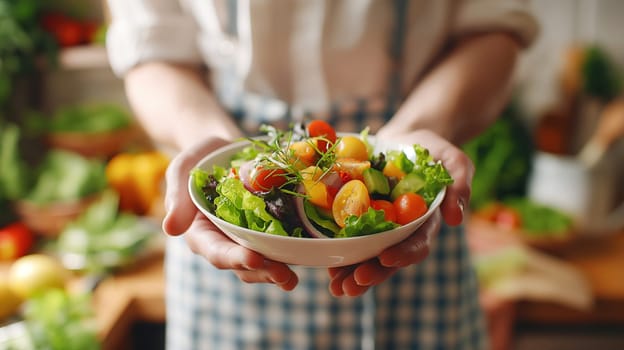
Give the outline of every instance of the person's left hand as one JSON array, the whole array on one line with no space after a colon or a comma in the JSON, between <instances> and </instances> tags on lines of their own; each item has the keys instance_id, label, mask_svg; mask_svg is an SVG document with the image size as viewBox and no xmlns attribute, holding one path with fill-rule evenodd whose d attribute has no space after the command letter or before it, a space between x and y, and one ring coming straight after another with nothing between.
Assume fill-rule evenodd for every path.
<instances>
[{"instance_id":1,"label":"person's left hand","mask_svg":"<svg viewBox=\"0 0 624 350\"><path fill-rule=\"evenodd\" d=\"M462 223L464 207L469 201L474 167L467 155L451 143L433 132L426 130L419 130L400 135L393 134L385 135L382 129L376 136L380 138L392 138L393 142L408 144L417 143L427 148L435 159L440 159L454 180L453 184L448 187L445 198L440 207L415 233L403 241L385 250L377 257L358 264L343 267L329 268L330 281L329 290L335 296L359 296L365 293L370 287L382 283L399 269L405 267L422 262L429 254L429 245L441 227L442 219L449 225L458 225Z\"/></svg>"}]
</instances>

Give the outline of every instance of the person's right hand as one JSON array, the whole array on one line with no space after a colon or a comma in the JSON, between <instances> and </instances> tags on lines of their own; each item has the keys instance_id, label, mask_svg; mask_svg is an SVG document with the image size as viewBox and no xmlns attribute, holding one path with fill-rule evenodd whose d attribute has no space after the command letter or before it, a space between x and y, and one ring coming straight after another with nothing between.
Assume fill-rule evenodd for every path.
<instances>
[{"instance_id":1,"label":"person's right hand","mask_svg":"<svg viewBox=\"0 0 624 350\"><path fill-rule=\"evenodd\" d=\"M167 234L175 236L183 234L190 249L196 254L200 255L217 268L231 270L236 274L241 281L249 283L272 283L287 291L294 289L298 282L298 277L287 265L267 259L263 256L232 241L204 216L194 205L187 190L188 182L188 175L194 166L207 154L229 142L219 138L210 138L182 152L173 159L167 170L166 179L165 208L167 212L163 222L163 229Z\"/></svg>"}]
</instances>

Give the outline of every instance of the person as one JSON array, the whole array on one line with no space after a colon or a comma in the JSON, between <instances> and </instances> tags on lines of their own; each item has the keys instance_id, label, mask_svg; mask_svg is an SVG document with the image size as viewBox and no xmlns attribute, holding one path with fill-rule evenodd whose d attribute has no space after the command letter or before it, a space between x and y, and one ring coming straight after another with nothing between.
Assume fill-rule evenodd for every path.
<instances>
[{"instance_id":1,"label":"person","mask_svg":"<svg viewBox=\"0 0 624 350\"><path fill-rule=\"evenodd\" d=\"M515 63L521 49L530 45L537 32L537 24L523 1L373 1L345 0L339 1L109 0L111 21L106 42L113 71L124 79L128 100L145 129L160 144L178 152L167 172L163 230L169 234L165 261L168 349L481 349L488 346L478 300L478 290L461 226L469 199L472 164L459 147L494 121L509 96ZM382 252L378 257L352 266L326 269L291 266L270 260L231 241L195 209L185 189L189 172L201 157L241 136L258 134L258 126L267 123L281 127L313 118L329 121L339 131L359 131L368 126L377 137L405 143L420 143L446 166L454 180L438 213L408 239Z\"/></svg>"}]
</instances>

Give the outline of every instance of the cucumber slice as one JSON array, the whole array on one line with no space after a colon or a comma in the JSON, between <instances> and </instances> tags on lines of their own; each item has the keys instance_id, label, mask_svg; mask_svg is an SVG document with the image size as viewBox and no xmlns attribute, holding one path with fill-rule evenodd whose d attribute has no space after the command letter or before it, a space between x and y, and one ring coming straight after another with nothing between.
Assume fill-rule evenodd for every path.
<instances>
[{"instance_id":1,"label":"cucumber slice","mask_svg":"<svg viewBox=\"0 0 624 350\"><path fill-rule=\"evenodd\" d=\"M365 185L367 189L370 194L375 194L388 195L390 192L390 188L388 180L381 171L373 168L367 168L362 174Z\"/></svg>"},{"instance_id":2,"label":"cucumber slice","mask_svg":"<svg viewBox=\"0 0 624 350\"><path fill-rule=\"evenodd\" d=\"M391 195L392 201L396 200L396 198L405 193L411 192L416 193L425 186L425 180L421 178L418 174L414 173L409 173L399 181L396 185L392 190Z\"/></svg>"}]
</instances>

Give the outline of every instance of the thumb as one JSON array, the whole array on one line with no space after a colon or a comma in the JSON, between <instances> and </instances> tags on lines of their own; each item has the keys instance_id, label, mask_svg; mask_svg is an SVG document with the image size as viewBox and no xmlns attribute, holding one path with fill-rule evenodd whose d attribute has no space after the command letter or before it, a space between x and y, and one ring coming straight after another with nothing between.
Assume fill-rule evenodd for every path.
<instances>
[{"instance_id":1,"label":"thumb","mask_svg":"<svg viewBox=\"0 0 624 350\"><path fill-rule=\"evenodd\" d=\"M190 197L188 190L188 184L190 171L194 168L199 161L211 152L229 142L219 138L210 138L178 154L171 162L167 170L165 178L166 184L166 188L164 200L165 204L166 214L162 225L164 232L170 235L179 235L185 232L194 220L197 210Z\"/></svg>"}]
</instances>

